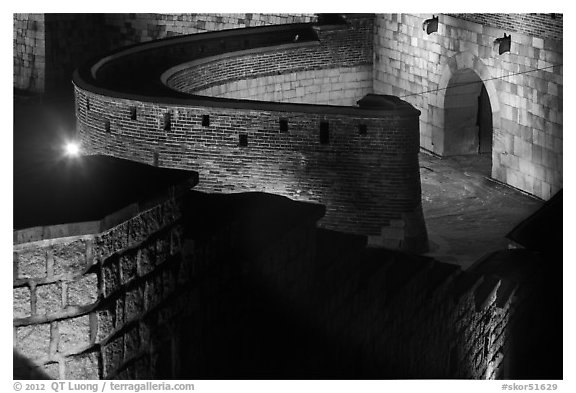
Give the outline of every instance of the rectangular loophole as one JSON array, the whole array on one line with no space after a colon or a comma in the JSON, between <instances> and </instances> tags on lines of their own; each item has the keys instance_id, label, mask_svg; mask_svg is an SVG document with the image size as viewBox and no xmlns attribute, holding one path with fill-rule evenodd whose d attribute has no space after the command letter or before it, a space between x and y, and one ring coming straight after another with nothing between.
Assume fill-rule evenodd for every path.
<instances>
[{"instance_id":1,"label":"rectangular loophole","mask_svg":"<svg viewBox=\"0 0 576 393\"><path fill-rule=\"evenodd\" d=\"M159 165L159 152L155 151L153 154L153 166L158 167Z\"/></svg>"},{"instance_id":2,"label":"rectangular loophole","mask_svg":"<svg viewBox=\"0 0 576 393\"><path fill-rule=\"evenodd\" d=\"M247 147L248 145L248 138L247 134L239 134L239 146L242 147Z\"/></svg>"},{"instance_id":3,"label":"rectangular loophole","mask_svg":"<svg viewBox=\"0 0 576 393\"><path fill-rule=\"evenodd\" d=\"M283 118L280 118L279 121L279 126L280 132L284 132L282 133L288 132L288 120Z\"/></svg>"},{"instance_id":4,"label":"rectangular loophole","mask_svg":"<svg viewBox=\"0 0 576 393\"><path fill-rule=\"evenodd\" d=\"M88 97L86 100L86 110L89 111L90 111L90 100Z\"/></svg>"},{"instance_id":5,"label":"rectangular loophole","mask_svg":"<svg viewBox=\"0 0 576 393\"><path fill-rule=\"evenodd\" d=\"M166 112L165 114L164 112L164 130L166 131L170 131L171 129L171 116L170 112Z\"/></svg>"},{"instance_id":6,"label":"rectangular loophole","mask_svg":"<svg viewBox=\"0 0 576 393\"><path fill-rule=\"evenodd\" d=\"M111 129L110 120L105 120L104 123L104 127L106 132L109 133L111 132Z\"/></svg>"},{"instance_id":7,"label":"rectangular loophole","mask_svg":"<svg viewBox=\"0 0 576 393\"><path fill-rule=\"evenodd\" d=\"M321 122L320 125L320 143L323 144L329 144L330 140L329 127L329 123L327 122Z\"/></svg>"},{"instance_id":8,"label":"rectangular loophole","mask_svg":"<svg viewBox=\"0 0 576 393\"><path fill-rule=\"evenodd\" d=\"M202 126L207 127L210 125L210 116L208 115L203 115L202 118Z\"/></svg>"},{"instance_id":9,"label":"rectangular loophole","mask_svg":"<svg viewBox=\"0 0 576 393\"><path fill-rule=\"evenodd\" d=\"M366 135L367 133L367 125L365 124L358 124L358 131L359 135Z\"/></svg>"},{"instance_id":10,"label":"rectangular loophole","mask_svg":"<svg viewBox=\"0 0 576 393\"><path fill-rule=\"evenodd\" d=\"M133 120L137 120L137 110L135 106L131 106L133 107L130 107L130 119Z\"/></svg>"}]
</instances>

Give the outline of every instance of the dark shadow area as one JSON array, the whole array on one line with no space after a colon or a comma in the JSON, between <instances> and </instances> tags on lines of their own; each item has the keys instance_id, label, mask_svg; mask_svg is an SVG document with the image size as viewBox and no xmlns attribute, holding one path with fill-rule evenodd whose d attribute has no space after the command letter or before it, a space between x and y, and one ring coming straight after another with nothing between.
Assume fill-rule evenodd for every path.
<instances>
[{"instance_id":1,"label":"dark shadow area","mask_svg":"<svg viewBox=\"0 0 576 393\"><path fill-rule=\"evenodd\" d=\"M43 372L38 366L20 354L14 349L13 352L13 380L46 380L51 379L48 375Z\"/></svg>"}]
</instances>

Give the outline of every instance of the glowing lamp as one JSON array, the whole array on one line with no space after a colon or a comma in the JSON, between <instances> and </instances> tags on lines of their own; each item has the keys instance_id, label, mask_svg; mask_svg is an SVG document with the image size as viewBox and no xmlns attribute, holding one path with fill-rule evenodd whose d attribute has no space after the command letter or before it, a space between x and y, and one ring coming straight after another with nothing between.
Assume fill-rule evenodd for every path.
<instances>
[{"instance_id":1,"label":"glowing lamp","mask_svg":"<svg viewBox=\"0 0 576 393\"><path fill-rule=\"evenodd\" d=\"M81 150L79 144L75 142L69 142L65 145L64 149L67 156L71 156L74 157L80 155Z\"/></svg>"}]
</instances>

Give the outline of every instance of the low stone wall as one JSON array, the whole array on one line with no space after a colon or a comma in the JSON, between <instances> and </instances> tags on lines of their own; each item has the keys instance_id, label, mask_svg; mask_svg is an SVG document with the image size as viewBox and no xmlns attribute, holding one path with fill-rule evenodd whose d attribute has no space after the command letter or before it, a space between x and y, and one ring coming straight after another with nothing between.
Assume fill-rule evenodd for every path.
<instances>
[{"instance_id":1,"label":"low stone wall","mask_svg":"<svg viewBox=\"0 0 576 393\"><path fill-rule=\"evenodd\" d=\"M102 232L70 237L54 238L14 244L14 306L15 350L44 371L49 377L67 379L87 379L110 378L122 364L136 355L140 347L138 332L132 329L152 306L173 293L176 277L170 269L179 258L182 238L181 209L176 199L170 199ZM97 224L69 224L70 230L99 228ZM154 281L163 275L167 276L163 291L153 286ZM34 228L21 230L15 233L23 238L38 231ZM21 375L28 371L14 369Z\"/></svg>"}]
</instances>

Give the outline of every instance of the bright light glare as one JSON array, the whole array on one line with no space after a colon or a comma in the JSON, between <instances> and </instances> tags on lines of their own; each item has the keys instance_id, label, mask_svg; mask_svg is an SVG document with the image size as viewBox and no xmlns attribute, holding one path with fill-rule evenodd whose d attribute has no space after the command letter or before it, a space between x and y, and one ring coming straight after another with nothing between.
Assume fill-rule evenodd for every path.
<instances>
[{"instance_id":1,"label":"bright light glare","mask_svg":"<svg viewBox=\"0 0 576 393\"><path fill-rule=\"evenodd\" d=\"M65 147L65 151L66 155L71 156L78 156L80 153L80 147L78 143L72 142L68 142Z\"/></svg>"}]
</instances>

